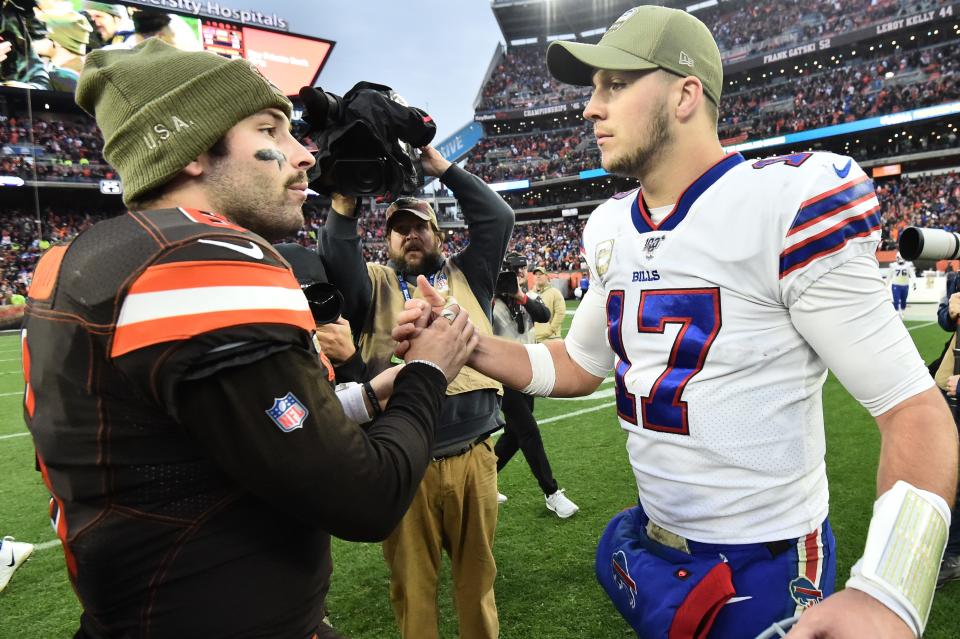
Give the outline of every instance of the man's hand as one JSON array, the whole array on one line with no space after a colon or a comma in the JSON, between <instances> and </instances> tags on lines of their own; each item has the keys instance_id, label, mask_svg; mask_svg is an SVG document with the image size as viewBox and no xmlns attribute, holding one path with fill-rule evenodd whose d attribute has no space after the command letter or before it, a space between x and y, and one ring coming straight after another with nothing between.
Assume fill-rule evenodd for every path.
<instances>
[{"instance_id":1,"label":"man's hand","mask_svg":"<svg viewBox=\"0 0 960 639\"><path fill-rule=\"evenodd\" d=\"M955 397L957 396L957 390L958 380L960 380L960 375L951 375L947 380L947 387L946 392L948 396Z\"/></svg>"},{"instance_id":2,"label":"man's hand","mask_svg":"<svg viewBox=\"0 0 960 639\"><path fill-rule=\"evenodd\" d=\"M960 316L960 292L952 294L949 299L948 308L948 314L951 320L956 321Z\"/></svg>"},{"instance_id":3,"label":"man's hand","mask_svg":"<svg viewBox=\"0 0 960 639\"><path fill-rule=\"evenodd\" d=\"M334 192L331 196L332 203L331 207L334 212L342 216L352 218L357 215L358 201L356 197L352 196L347 196Z\"/></svg>"},{"instance_id":4,"label":"man's hand","mask_svg":"<svg viewBox=\"0 0 960 639\"><path fill-rule=\"evenodd\" d=\"M457 315L451 320L446 313L436 318L427 327L423 328L418 336L411 339L406 354L407 361L424 360L437 365L443 371L448 382L452 381L457 376L476 346L479 338L474 325L470 322L468 313L458 307L451 307Z\"/></svg>"},{"instance_id":5,"label":"man's hand","mask_svg":"<svg viewBox=\"0 0 960 639\"><path fill-rule=\"evenodd\" d=\"M317 326L316 331L317 339L324 354L328 356L334 364L341 364L351 357L356 350L349 323L341 316L336 322Z\"/></svg>"},{"instance_id":6,"label":"man's hand","mask_svg":"<svg viewBox=\"0 0 960 639\"><path fill-rule=\"evenodd\" d=\"M877 600L863 592L853 589L845 589L827 598L820 603L806 610L801 616L799 621L787 635L787 639L885 639L915 639L912 631L902 619Z\"/></svg>"},{"instance_id":7,"label":"man's hand","mask_svg":"<svg viewBox=\"0 0 960 639\"><path fill-rule=\"evenodd\" d=\"M447 160L437 151L430 145L420 148L421 154L420 160L425 174L434 177L441 177L452 164Z\"/></svg>"},{"instance_id":8,"label":"man's hand","mask_svg":"<svg viewBox=\"0 0 960 639\"><path fill-rule=\"evenodd\" d=\"M11 42L5 41L0 41L0 63L6 60L13 46Z\"/></svg>"},{"instance_id":9,"label":"man's hand","mask_svg":"<svg viewBox=\"0 0 960 639\"><path fill-rule=\"evenodd\" d=\"M410 340L415 339L444 309L446 300L429 282L425 276L421 275L417 278L417 289L423 297L409 300L405 303L404 310L397 317L397 323L392 332L392 338L399 343L394 353L399 357L404 357L407 350L410 346Z\"/></svg>"}]
</instances>

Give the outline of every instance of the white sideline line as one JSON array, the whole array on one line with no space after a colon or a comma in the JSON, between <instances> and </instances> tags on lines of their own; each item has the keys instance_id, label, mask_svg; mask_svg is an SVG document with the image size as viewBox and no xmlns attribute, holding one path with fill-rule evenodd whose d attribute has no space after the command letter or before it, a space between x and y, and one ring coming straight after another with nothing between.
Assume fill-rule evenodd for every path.
<instances>
[{"instance_id":1,"label":"white sideline line","mask_svg":"<svg viewBox=\"0 0 960 639\"><path fill-rule=\"evenodd\" d=\"M17 433L5 435L0 436L0 440L4 440L9 439L26 436L29 435L29 432L20 432L22 433Z\"/></svg>"},{"instance_id":2,"label":"white sideline line","mask_svg":"<svg viewBox=\"0 0 960 639\"><path fill-rule=\"evenodd\" d=\"M577 416L593 412L615 406L616 402L609 402L592 407L583 409L582 409L540 420L537 420L540 425L562 420L568 418Z\"/></svg>"},{"instance_id":3,"label":"white sideline line","mask_svg":"<svg viewBox=\"0 0 960 639\"><path fill-rule=\"evenodd\" d=\"M0 397L12 396L17 395L22 395L24 391L13 391L15 392L0 393Z\"/></svg>"},{"instance_id":4,"label":"white sideline line","mask_svg":"<svg viewBox=\"0 0 960 639\"><path fill-rule=\"evenodd\" d=\"M908 331L912 331L921 328L932 325L937 323L937 321L931 321L907 328Z\"/></svg>"},{"instance_id":5,"label":"white sideline line","mask_svg":"<svg viewBox=\"0 0 960 639\"><path fill-rule=\"evenodd\" d=\"M52 540L36 544L35 543L34 550L37 551L41 551L46 550L52 548L58 547L62 544L59 539L54 539Z\"/></svg>"}]
</instances>

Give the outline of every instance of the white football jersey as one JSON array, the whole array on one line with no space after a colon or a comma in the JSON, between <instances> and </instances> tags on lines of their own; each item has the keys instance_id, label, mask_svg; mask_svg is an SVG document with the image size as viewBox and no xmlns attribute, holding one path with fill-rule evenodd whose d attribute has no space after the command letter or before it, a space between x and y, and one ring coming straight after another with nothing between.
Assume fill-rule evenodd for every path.
<instances>
[{"instance_id":1,"label":"white football jersey","mask_svg":"<svg viewBox=\"0 0 960 639\"><path fill-rule=\"evenodd\" d=\"M686 189L670 214L655 225L637 190L616 196L593 211L582 235L591 282L607 301L608 341L616 356L617 409L643 506L652 519L673 532L695 540L716 543L744 543L793 538L819 527L829 511L821 394L827 367L791 323L789 308L815 279L855 256L874 253L880 238L879 206L871 181L851 158L818 151L747 162L740 154L729 154Z\"/></svg>"},{"instance_id":2,"label":"white football jersey","mask_svg":"<svg viewBox=\"0 0 960 639\"><path fill-rule=\"evenodd\" d=\"M895 285L905 286L910 284L911 278L914 274L914 265L910 262L906 262L900 263L895 262L890 265L889 270L891 283Z\"/></svg>"}]
</instances>

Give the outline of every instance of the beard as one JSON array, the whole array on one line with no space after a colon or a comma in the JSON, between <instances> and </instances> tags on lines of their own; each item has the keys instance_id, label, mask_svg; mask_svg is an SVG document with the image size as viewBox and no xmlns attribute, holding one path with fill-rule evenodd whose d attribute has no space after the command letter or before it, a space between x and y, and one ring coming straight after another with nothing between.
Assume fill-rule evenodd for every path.
<instances>
[{"instance_id":1,"label":"beard","mask_svg":"<svg viewBox=\"0 0 960 639\"><path fill-rule=\"evenodd\" d=\"M435 273L441 268L443 261L439 248L428 249L421 246L422 256L418 261L408 261L406 258L406 252L402 251L394 253L391 250L390 259L395 263L397 272L413 275L427 275Z\"/></svg>"},{"instance_id":2,"label":"beard","mask_svg":"<svg viewBox=\"0 0 960 639\"><path fill-rule=\"evenodd\" d=\"M208 176L210 200L217 212L239 225L259 235L270 242L276 242L295 234L303 225L302 203L291 203L288 198L287 188L306 179L305 175L299 175L285 182L277 193L262 185L262 181L255 175L246 176L230 170L225 164L230 161L225 159Z\"/></svg>"},{"instance_id":3,"label":"beard","mask_svg":"<svg viewBox=\"0 0 960 639\"><path fill-rule=\"evenodd\" d=\"M664 99L654 111L640 146L632 151L618 158L611 159L604 168L611 173L624 176L641 178L650 171L667 147L673 137L669 129L669 120Z\"/></svg>"}]
</instances>

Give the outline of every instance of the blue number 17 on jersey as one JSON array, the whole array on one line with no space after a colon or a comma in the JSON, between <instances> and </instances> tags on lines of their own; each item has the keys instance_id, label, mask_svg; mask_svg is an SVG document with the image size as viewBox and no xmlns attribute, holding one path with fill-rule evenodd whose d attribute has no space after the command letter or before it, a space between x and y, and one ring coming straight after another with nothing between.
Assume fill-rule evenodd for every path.
<instances>
[{"instance_id":1,"label":"blue number 17 on jersey","mask_svg":"<svg viewBox=\"0 0 960 639\"><path fill-rule=\"evenodd\" d=\"M637 314L637 326L624 326L624 290L610 291L606 305L609 343L619 358L615 373L618 416L633 424L637 424L637 397L627 390L624 379L632 364L624 346L623 331L636 330L640 335L652 333L663 334L667 324L680 324L680 329L673 344L666 367L653 384L648 396L640 396L642 428L688 436L687 402L682 400L683 392L688 382L703 368L707 354L721 327L720 294L717 288L687 289L646 290L641 293Z\"/></svg>"}]
</instances>

